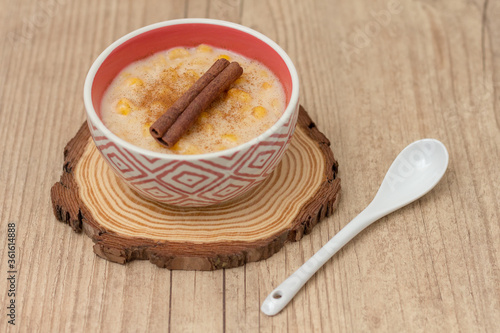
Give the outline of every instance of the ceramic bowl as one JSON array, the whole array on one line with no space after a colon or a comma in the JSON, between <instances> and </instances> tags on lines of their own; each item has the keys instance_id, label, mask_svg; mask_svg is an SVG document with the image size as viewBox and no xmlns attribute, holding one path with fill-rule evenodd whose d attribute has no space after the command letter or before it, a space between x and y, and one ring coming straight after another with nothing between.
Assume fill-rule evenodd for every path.
<instances>
[{"instance_id":1,"label":"ceramic bowl","mask_svg":"<svg viewBox=\"0 0 500 333\"><path fill-rule=\"evenodd\" d=\"M96 146L115 174L136 191L154 201L173 205L191 207L214 205L234 198L248 191L264 180L276 167L287 149L296 125L298 114L299 84L297 72L288 55L274 42L262 34L247 27L228 22L208 19L181 19L162 22L141 28L124 36L105 49L94 62L87 75L84 87L84 98L88 125ZM135 61L157 52L175 47L193 47L201 44L206 44L238 53L261 62L274 72L283 85L286 96L286 108L277 122L265 132L250 141L230 149L212 153L193 155L177 155L154 152L132 145L112 133L103 123L100 117L100 104L107 87L123 68Z\"/></svg>"}]
</instances>

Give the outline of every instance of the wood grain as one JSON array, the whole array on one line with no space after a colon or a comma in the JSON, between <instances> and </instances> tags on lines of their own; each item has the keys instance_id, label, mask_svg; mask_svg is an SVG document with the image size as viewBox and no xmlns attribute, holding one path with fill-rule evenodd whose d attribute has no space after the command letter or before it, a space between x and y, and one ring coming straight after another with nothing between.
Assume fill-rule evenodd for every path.
<instances>
[{"instance_id":1,"label":"wood grain","mask_svg":"<svg viewBox=\"0 0 500 333\"><path fill-rule=\"evenodd\" d=\"M330 142L318 129L305 110L300 105L296 130L289 147L277 168L263 183L245 194L225 203L201 208L184 208L156 203L142 197L121 181L109 167L94 144L87 123L83 123L76 135L69 141L64 151L65 156L61 178L52 186L51 197L54 213L57 219L69 225L76 232L84 231L94 242L93 251L102 258L122 264L134 260L148 260L160 267L179 270L211 270L241 266L246 263L267 259L281 249L287 241L298 241L323 219L331 215L338 205L340 197L340 181L337 162L330 147Z\"/></svg>"},{"instance_id":2,"label":"wood grain","mask_svg":"<svg viewBox=\"0 0 500 333\"><path fill-rule=\"evenodd\" d=\"M6 223L17 223L18 288L16 328L6 323L5 309L1 313L0 331L143 332L271 332L448 331L479 332L500 332L500 168L500 3L495 0L401 0L401 11L384 16L392 0L326 1L302 0L230 0L148 1L0 0L0 212L0 273L7 274ZM208 272L168 271L140 261L123 266L101 260L88 250L93 241L68 232L67 227L54 220L50 200L50 186L59 179L63 148L85 119L82 97L84 77L92 62L107 45L136 28L159 21L185 17L208 17L234 21L261 31L282 46L295 62L301 81L301 102L328 138L341 167L343 194L337 211L300 241L288 244L272 258L238 268ZM304 262L370 202L393 158L411 141L431 136L444 142L450 153L450 168L436 188L419 201L379 221L360 234L321 269L282 313L269 319L258 310L264 297ZM6 278L4 274L0 279L0 306L4 309L8 303ZM360 35L365 29L372 29L368 39Z\"/></svg>"}]
</instances>

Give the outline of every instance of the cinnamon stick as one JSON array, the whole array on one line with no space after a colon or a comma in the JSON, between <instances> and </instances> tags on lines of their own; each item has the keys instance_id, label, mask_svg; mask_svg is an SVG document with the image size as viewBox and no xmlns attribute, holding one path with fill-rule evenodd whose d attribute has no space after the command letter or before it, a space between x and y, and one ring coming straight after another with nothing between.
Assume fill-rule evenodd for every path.
<instances>
[{"instance_id":1,"label":"cinnamon stick","mask_svg":"<svg viewBox=\"0 0 500 333\"><path fill-rule=\"evenodd\" d=\"M151 135L162 144L161 139L179 116L210 82L222 72L230 63L228 60L221 58L214 63L181 97L159 118L151 125L149 130Z\"/></svg>"},{"instance_id":2,"label":"cinnamon stick","mask_svg":"<svg viewBox=\"0 0 500 333\"><path fill-rule=\"evenodd\" d=\"M232 62L200 92L177 118L172 125L158 141L168 147L172 147L196 120L200 113L210 106L210 105L223 91L227 90L232 83L243 73L242 67L236 62Z\"/></svg>"}]
</instances>

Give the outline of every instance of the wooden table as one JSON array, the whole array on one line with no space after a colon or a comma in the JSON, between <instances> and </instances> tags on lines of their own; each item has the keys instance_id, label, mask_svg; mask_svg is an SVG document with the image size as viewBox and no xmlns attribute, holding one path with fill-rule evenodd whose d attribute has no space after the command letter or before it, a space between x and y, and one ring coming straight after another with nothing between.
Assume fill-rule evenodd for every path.
<instances>
[{"instance_id":1,"label":"wooden table","mask_svg":"<svg viewBox=\"0 0 500 333\"><path fill-rule=\"evenodd\" d=\"M500 1L397 1L248 1L159 1L1 0L0 41L0 219L1 223L0 242L0 331L40 332L197 332L278 331L282 332L383 331L500 331L500 56ZM263 32L283 47L295 62L301 81L301 102L329 139L340 166L343 192L338 210L299 242L292 243L267 260L232 269L209 272L169 271L143 261L120 266L97 257L92 251L92 241L55 220L49 197L50 187L60 176L64 146L86 118L82 98L84 77L92 62L106 46L129 31L155 22L184 17L207 17L234 21ZM372 225L339 252L310 281L283 312L273 318L263 315L258 309L268 293L332 237L370 202L393 158L410 142L425 137L437 138L447 145L451 157L448 171L436 188L422 199ZM9 302L7 224L16 223L16 327L7 324Z\"/></svg>"}]
</instances>

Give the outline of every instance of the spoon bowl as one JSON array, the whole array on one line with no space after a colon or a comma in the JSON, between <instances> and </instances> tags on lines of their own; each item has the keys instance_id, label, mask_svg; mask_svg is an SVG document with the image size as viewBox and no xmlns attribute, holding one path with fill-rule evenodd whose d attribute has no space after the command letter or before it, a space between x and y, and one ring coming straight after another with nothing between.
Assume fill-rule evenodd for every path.
<instances>
[{"instance_id":1,"label":"spoon bowl","mask_svg":"<svg viewBox=\"0 0 500 333\"><path fill-rule=\"evenodd\" d=\"M437 140L433 139L422 139L412 143L402 150L390 167L375 197L370 205L374 205L388 214L410 203L426 194L437 184L444 174L448 166L449 156L448 152L444 144Z\"/></svg>"},{"instance_id":2,"label":"spoon bowl","mask_svg":"<svg viewBox=\"0 0 500 333\"><path fill-rule=\"evenodd\" d=\"M269 294L261 306L261 311L267 315L271 316L280 312L318 269L347 243L365 228L382 217L414 201L426 194L437 184L444 174L448 166L449 156L446 148L440 141L433 139L423 139L414 142L401 151L390 167L379 189L371 203L357 216L342 229L326 244L294 273Z\"/></svg>"}]
</instances>

